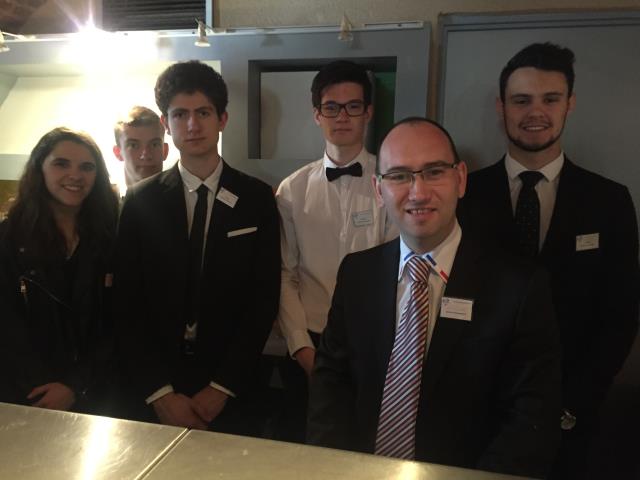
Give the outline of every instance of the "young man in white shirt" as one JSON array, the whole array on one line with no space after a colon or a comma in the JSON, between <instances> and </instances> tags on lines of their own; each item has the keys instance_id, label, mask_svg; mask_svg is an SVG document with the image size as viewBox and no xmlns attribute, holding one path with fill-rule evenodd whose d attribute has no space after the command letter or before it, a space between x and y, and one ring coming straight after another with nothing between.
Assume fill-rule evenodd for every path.
<instances>
[{"instance_id":1,"label":"young man in white shirt","mask_svg":"<svg viewBox=\"0 0 640 480\"><path fill-rule=\"evenodd\" d=\"M384 208L376 204L372 178L375 173L375 158L363 147L366 128L373 115L371 82L365 68L349 61L335 61L323 67L314 79L311 88L314 120L322 131L326 144L323 158L309 164L290 175L280 184L276 197L281 218L282 280L279 323L286 340L291 359L286 360L282 373L287 393L285 409L288 426L284 426L283 439L294 441L304 441L304 425L306 421L307 378L313 369L316 344L325 326L338 268L345 255L381 244L396 237L397 231L388 220Z\"/></svg>"}]
</instances>

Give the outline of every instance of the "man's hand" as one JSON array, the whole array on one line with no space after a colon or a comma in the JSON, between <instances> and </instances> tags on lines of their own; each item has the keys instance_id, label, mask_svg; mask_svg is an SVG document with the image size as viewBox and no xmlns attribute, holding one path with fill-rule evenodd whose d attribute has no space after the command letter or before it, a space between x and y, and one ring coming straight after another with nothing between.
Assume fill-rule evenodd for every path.
<instances>
[{"instance_id":1,"label":"man's hand","mask_svg":"<svg viewBox=\"0 0 640 480\"><path fill-rule=\"evenodd\" d=\"M309 378L313 369L315 358L315 349L308 347L303 347L295 352L294 356L297 361L306 373Z\"/></svg>"},{"instance_id":2,"label":"man's hand","mask_svg":"<svg viewBox=\"0 0 640 480\"><path fill-rule=\"evenodd\" d=\"M162 424L177 426L194 429L207 430L207 423L198 413L193 400L182 394L171 392L152 402L152 405L158 417Z\"/></svg>"},{"instance_id":3,"label":"man's hand","mask_svg":"<svg viewBox=\"0 0 640 480\"><path fill-rule=\"evenodd\" d=\"M228 396L227 394L217 389L210 386L207 386L194 395L193 399L194 405L200 417L204 419L208 423L214 420L222 411L225 406Z\"/></svg>"},{"instance_id":4,"label":"man's hand","mask_svg":"<svg viewBox=\"0 0 640 480\"><path fill-rule=\"evenodd\" d=\"M58 382L54 382L35 387L27 396L27 400L35 400L32 406L42 408L67 411L72 407L75 402L75 393L67 386ZM36 401L36 397L40 397Z\"/></svg>"}]
</instances>

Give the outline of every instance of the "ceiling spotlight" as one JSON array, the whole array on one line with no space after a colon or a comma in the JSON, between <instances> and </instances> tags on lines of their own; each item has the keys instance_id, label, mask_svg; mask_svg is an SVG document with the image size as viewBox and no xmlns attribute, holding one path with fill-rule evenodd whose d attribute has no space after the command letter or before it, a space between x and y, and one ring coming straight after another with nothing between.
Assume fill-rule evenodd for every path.
<instances>
[{"instance_id":1,"label":"ceiling spotlight","mask_svg":"<svg viewBox=\"0 0 640 480\"><path fill-rule=\"evenodd\" d=\"M338 40L345 42L352 42L353 38L352 30L353 26L344 12L341 22L340 27L340 31L338 36Z\"/></svg>"},{"instance_id":2,"label":"ceiling spotlight","mask_svg":"<svg viewBox=\"0 0 640 480\"><path fill-rule=\"evenodd\" d=\"M209 47L211 46L208 40L207 35L207 29L213 31L213 29L207 25L201 20L196 19L198 31L198 37L193 45L200 47Z\"/></svg>"},{"instance_id":3,"label":"ceiling spotlight","mask_svg":"<svg viewBox=\"0 0 640 480\"><path fill-rule=\"evenodd\" d=\"M7 52L11 49L7 46L7 45L4 40L4 36L2 31L0 29L0 53Z\"/></svg>"}]
</instances>

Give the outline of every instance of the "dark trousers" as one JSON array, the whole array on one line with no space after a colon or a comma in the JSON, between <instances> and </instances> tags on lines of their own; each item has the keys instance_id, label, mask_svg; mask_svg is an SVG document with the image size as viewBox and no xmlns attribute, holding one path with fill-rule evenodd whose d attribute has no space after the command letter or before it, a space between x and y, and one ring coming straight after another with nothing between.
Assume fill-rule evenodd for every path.
<instances>
[{"instance_id":1,"label":"dark trousers","mask_svg":"<svg viewBox=\"0 0 640 480\"><path fill-rule=\"evenodd\" d=\"M282 361L280 369L280 374L284 389L282 412L276 431L276 438L279 440L300 443L305 443L306 437L307 406L308 404L308 379L306 373L296 360L287 355ZM311 339L315 348L318 345L321 334L309 331Z\"/></svg>"}]
</instances>

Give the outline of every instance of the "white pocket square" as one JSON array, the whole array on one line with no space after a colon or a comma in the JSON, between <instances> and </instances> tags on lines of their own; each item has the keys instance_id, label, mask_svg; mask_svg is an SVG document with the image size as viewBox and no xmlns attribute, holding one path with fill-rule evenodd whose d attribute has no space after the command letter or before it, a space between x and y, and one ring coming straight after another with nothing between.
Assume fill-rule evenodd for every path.
<instances>
[{"instance_id":1,"label":"white pocket square","mask_svg":"<svg viewBox=\"0 0 640 480\"><path fill-rule=\"evenodd\" d=\"M239 230L230 231L227 233L227 237L231 237L238 236L251 233L257 231L257 227L247 227L249 228L237 229Z\"/></svg>"}]
</instances>

